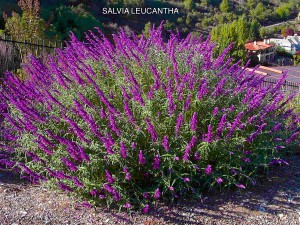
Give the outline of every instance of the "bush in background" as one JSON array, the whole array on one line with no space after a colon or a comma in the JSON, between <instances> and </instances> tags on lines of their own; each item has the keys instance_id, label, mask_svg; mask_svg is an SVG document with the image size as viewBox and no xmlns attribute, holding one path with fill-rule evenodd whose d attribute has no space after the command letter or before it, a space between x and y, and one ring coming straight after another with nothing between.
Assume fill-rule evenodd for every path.
<instances>
[{"instance_id":1,"label":"bush in background","mask_svg":"<svg viewBox=\"0 0 300 225\"><path fill-rule=\"evenodd\" d=\"M62 40L66 40L68 37L71 30L80 40L84 37L84 32L95 27L101 26L101 24L90 12L86 10L83 4L80 4L76 6L66 6L64 5L54 8L51 10L44 9L44 17L52 23L47 32L47 35L50 37Z\"/></svg>"},{"instance_id":2,"label":"bush in background","mask_svg":"<svg viewBox=\"0 0 300 225\"><path fill-rule=\"evenodd\" d=\"M236 186L243 189L249 184L254 184L257 171L268 168L270 164L280 163L282 155L298 136L300 130L297 126L298 116L285 106L294 96L287 97L280 89L284 77L274 86L261 87L263 79L235 64L231 65L231 59L225 60L229 47L215 59L212 57L214 45L209 39L203 41L198 37L189 36L181 41L177 34L172 34L167 43L162 41L162 25L157 29L151 29L149 38L131 36L122 31L114 36L114 46L100 33L87 33L85 44L72 35L72 42L63 51L57 50L58 56L43 64L34 58L25 66L29 79L22 83L14 74L7 74L1 94L2 103L1 107L5 120L5 141L1 146L8 151L13 151L13 158L9 160L0 160L2 164L18 168L34 182L44 181L51 185L73 193L92 204L104 202L111 205L127 208L140 207L146 213L155 202L164 199L174 200L180 198L200 196L201 191L213 188ZM9 112L2 110L7 108L8 103Z\"/></svg>"},{"instance_id":3,"label":"bush in background","mask_svg":"<svg viewBox=\"0 0 300 225\"><path fill-rule=\"evenodd\" d=\"M30 40L33 42L41 41L45 39L45 35L44 33L46 29L46 24L44 20L40 16L40 4L38 0L31 0L27 1L23 0L19 0L18 5L22 11L21 15L15 12L13 12L11 17L8 17L4 12L3 16L5 21L5 31L15 40L19 41Z\"/></svg>"}]
</instances>

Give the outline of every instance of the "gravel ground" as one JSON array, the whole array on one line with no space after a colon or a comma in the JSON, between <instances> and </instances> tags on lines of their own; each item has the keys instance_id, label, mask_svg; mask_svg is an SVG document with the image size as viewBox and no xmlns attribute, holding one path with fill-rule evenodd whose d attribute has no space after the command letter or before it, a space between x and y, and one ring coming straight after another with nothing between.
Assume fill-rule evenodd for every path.
<instances>
[{"instance_id":1,"label":"gravel ground","mask_svg":"<svg viewBox=\"0 0 300 225\"><path fill-rule=\"evenodd\" d=\"M82 224L87 225L91 224L95 225L106 224L140 224L151 225L162 224L233 225L300 225L300 156L296 156L289 160L290 165L274 169L267 177L258 181L257 185L243 190L228 191L222 194L217 192L206 194L203 198L198 201L185 201L173 206L161 204L147 216L140 213L134 213L131 215L99 207L95 210L77 206L73 203L76 201L65 194L66 193L50 191L39 186L34 186L16 178L16 176L4 171L0 171L0 225L23 225L62 224L77 225Z\"/></svg>"}]
</instances>

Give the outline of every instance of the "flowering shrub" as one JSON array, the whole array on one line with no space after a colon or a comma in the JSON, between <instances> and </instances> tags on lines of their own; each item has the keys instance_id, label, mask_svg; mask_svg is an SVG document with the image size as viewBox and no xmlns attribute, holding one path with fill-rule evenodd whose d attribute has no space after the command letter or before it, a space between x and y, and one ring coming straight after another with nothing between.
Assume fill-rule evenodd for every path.
<instances>
[{"instance_id":1,"label":"flowering shrub","mask_svg":"<svg viewBox=\"0 0 300 225\"><path fill-rule=\"evenodd\" d=\"M126 208L141 207L144 213L148 212L154 202L164 198L173 200L180 197L198 196L202 190L218 187L236 186L244 189L249 182L254 182L253 178L258 169L263 168L280 161L280 157L298 136L297 116L292 109L286 109L286 105L294 96L287 97L280 89L284 76L275 86L261 87L263 79L235 64L231 65L230 60L225 60L229 47L216 59L212 58L214 43L189 36L182 40L173 33L167 43L162 42L161 27L151 29L149 38L129 36L123 31L114 36L114 44L110 43L98 30L100 35L90 32L86 36L87 42L83 43L72 36L72 40L64 51L57 50L57 57L50 60L46 65L34 58L25 66L29 79L23 82L13 75L8 73L0 96L8 103L9 112L4 112L5 122L5 141L1 146L8 151L14 149L12 161L2 160L2 164L14 165L26 174L33 182L46 181L68 192L73 192L92 203L104 202ZM2 109L6 108L6 102L2 102Z\"/></svg>"}]
</instances>

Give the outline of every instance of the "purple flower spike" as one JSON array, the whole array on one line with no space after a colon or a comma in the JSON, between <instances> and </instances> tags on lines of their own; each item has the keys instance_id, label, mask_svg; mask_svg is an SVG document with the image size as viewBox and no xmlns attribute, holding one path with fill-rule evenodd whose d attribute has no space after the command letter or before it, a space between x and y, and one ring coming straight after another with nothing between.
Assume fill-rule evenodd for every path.
<instances>
[{"instance_id":1,"label":"purple flower spike","mask_svg":"<svg viewBox=\"0 0 300 225\"><path fill-rule=\"evenodd\" d=\"M132 147L134 149L136 149L137 146L135 142L132 142L131 148Z\"/></svg>"},{"instance_id":2,"label":"purple flower spike","mask_svg":"<svg viewBox=\"0 0 300 225\"><path fill-rule=\"evenodd\" d=\"M289 144L295 140L300 133L300 132L296 132L292 134L291 137L286 140L286 143Z\"/></svg>"},{"instance_id":3,"label":"purple flower spike","mask_svg":"<svg viewBox=\"0 0 300 225\"><path fill-rule=\"evenodd\" d=\"M189 94L186 100L184 108L184 111L187 111L189 109L191 102L191 94Z\"/></svg>"},{"instance_id":4,"label":"purple flower spike","mask_svg":"<svg viewBox=\"0 0 300 225\"><path fill-rule=\"evenodd\" d=\"M80 188L84 187L84 184L80 182L78 178L76 177L72 177L72 179L75 185Z\"/></svg>"},{"instance_id":5,"label":"purple flower spike","mask_svg":"<svg viewBox=\"0 0 300 225\"><path fill-rule=\"evenodd\" d=\"M145 214L149 213L150 209L150 207L147 203L142 210L142 213Z\"/></svg>"},{"instance_id":6,"label":"purple flower spike","mask_svg":"<svg viewBox=\"0 0 300 225\"><path fill-rule=\"evenodd\" d=\"M168 108L168 112L170 116L172 115L176 108L176 104L174 104L173 98L171 94L168 98L168 103L169 107Z\"/></svg>"},{"instance_id":7,"label":"purple flower spike","mask_svg":"<svg viewBox=\"0 0 300 225\"><path fill-rule=\"evenodd\" d=\"M237 174L237 171L233 168L231 168L230 170L232 174L235 174L233 175Z\"/></svg>"},{"instance_id":8,"label":"purple flower spike","mask_svg":"<svg viewBox=\"0 0 300 225\"><path fill-rule=\"evenodd\" d=\"M191 139L185 150L183 157L184 162L185 161L188 161L189 159L191 149L195 146L197 139L198 138L194 135Z\"/></svg>"},{"instance_id":9,"label":"purple flower spike","mask_svg":"<svg viewBox=\"0 0 300 225\"><path fill-rule=\"evenodd\" d=\"M120 144L120 153L122 158L126 158L127 156L127 152L125 144L122 142Z\"/></svg>"},{"instance_id":10,"label":"purple flower spike","mask_svg":"<svg viewBox=\"0 0 300 225\"><path fill-rule=\"evenodd\" d=\"M241 184L237 184L236 186L242 189L245 189L246 188L245 185Z\"/></svg>"},{"instance_id":11,"label":"purple flower spike","mask_svg":"<svg viewBox=\"0 0 300 225\"><path fill-rule=\"evenodd\" d=\"M216 106L213 111L213 116L216 116L219 110L218 106L217 108Z\"/></svg>"},{"instance_id":12,"label":"purple flower spike","mask_svg":"<svg viewBox=\"0 0 300 225\"><path fill-rule=\"evenodd\" d=\"M213 125L209 124L208 129L207 135L206 133L205 136L204 141L210 143L214 140L213 139L212 126Z\"/></svg>"},{"instance_id":13,"label":"purple flower spike","mask_svg":"<svg viewBox=\"0 0 300 225\"><path fill-rule=\"evenodd\" d=\"M197 112L194 112L190 122L190 127L192 131L196 131L197 127L197 121L198 123L197 118Z\"/></svg>"},{"instance_id":14,"label":"purple flower spike","mask_svg":"<svg viewBox=\"0 0 300 225\"><path fill-rule=\"evenodd\" d=\"M142 150L140 150L140 152L138 156L139 158L139 164L142 165L146 164L146 160L143 154Z\"/></svg>"},{"instance_id":15,"label":"purple flower spike","mask_svg":"<svg viewBox=\"0 0 300 225\"><path fill-rule=\"evenodd\" d=\"M231 136L234 132L240 123L241 118L243 114L243 112L239 112L232 125L229 132L228 133L226 137L226 140L230 139Z\"/></svg>"},{"instance_id":16,"label":"purple flower spike","mask_svg":"<svg viewBox=\"0 0 300 225\"><path fill-rule=\"evenodd\" d=\"M223 179L221 178L217 178L216 181L218 184L222 183L223 181Z\"/></svg>"},{"instance_id":17,"label":"purple flower spike","mask_svg":"<svg viewBox=\"0 0 300 225\"><path fill-rule=\"evenodd\" d=\"M131 180L131 176L129 172L128 171L127 167L125 167L124 166L123 171L125 174L125 180Z\"/></svg>"},{"instance_id":18,"label":"purple flower spike","mask_svg":"<svg viewBox=\"0 0 300 225\"><path fill-rule=\"evenodd\" d=\"M146 119L148 132L149 132L153 141L157 141L157 135L155 131L154 126L151 124L150 119L146 118L148 119Z\"/></svg>"},{"instance_id":19,"label":"purple flower spike","mask_svg":"<svg viewBox=\"0 0 300 225\"><path fill-rule=\"evenodd\" d=\"M201 158L200 154L197 152L194 154L194 160L199 161Z\"/></svg>"},{"instance_id":20,"label":"purple flower spike","mask_svg":"<svg viewBox=\"0 0 300 225\"><path fill-rule=\"evenodd\" d=\"M59 187L64 191L68 191L69 192L73 191L73 189L67 185L63 184L65 183L59 182Z\"/></svg>"},{"instance_id":21,"label":"purple flower spike","mask_svg":"<svg viewBox=\"0 0 300 225\"><path fill-rule=\"evenodd\" d=\"M114 179L108 170L105 170L106 178L109 184L110 183L114 183L116 181Z\"/></svg>"},{"instance_id":22,"label":"purple flower spike","mask_svg":"<svg viewBox=\"0 0 300 225\"><path fill-rule=\"evenodd\" d=\"M111 130L115 132L117 136L120 136L121 134L119 128L118 128L114 117L110 114L109 116L110 128L113 129Z\"/></svg>"},{"instance_id":23,"label":"purple flower spike","mask_svg":"<svg viewBox=\"0 0 300 225\"><path fill-rule=\"evenodd\" d=\"M157 155L154 157L153 168L154 169L156 170L160 168L160 159L159 155Z\"/></svg>"},{"instance_id":24,"label":"purple flower spike","mask_svg":"<svg viewBox=\"0 0 300 225\"><path fill-rule=\"evenodd\" d=\"M180 129L182 125L184 120L183 115L184 114L180 113L177 119L176 123L175 132L176 136L178 136L179 132Z\"/></svg>"},{"instance_id":25,"label":"purple flower spike","mask_svg":"<svg viewBox=\"0 0 300 225\"><path fill-rule=\"evenodd\" d=\"M169 144L168 137L169 136L165 135L162 142L163 148L164 146L165 151L169 151Z\"/></svg>"},{"instance_id":26,"label":"purple flower spike","mask_svg":"<svg viewBox=\"0 0 300 225\"><path fill-rule=\"evenodd\" d=\"M183 178L183 181L186 182L190 182L190 179L186 177L187 178Z\"/></svg>"},{"instance_id":27,"label":"purple flower spike","mask_svg":"<svg viewBox=\"0 0 300 225\"><path fill-rule=\"evenodd\" d=\"M93 206L93 205L87 202L82 202L82 204L81 205L85 208L92 208Z\"/></svg>"},{"instance_id":28,"label":"purple flower spike","mask_svg":"<svg viewBox=\"0 0 300 225\"><path fill-rule=\"evenodd\" d=\"M97 196L98 192L96 189L93 189L90 191L90 195L93 196Z\"/></svg>"},{"instance_id":29,"label":"purple flower spike","mask_svg":"<svg viewBox=\"0 0 300 225\"><path fill-rule=\"evenodd\" d=\"M161 193L158 187L155 191L154 196L155 199L159 199L161 197Z\"/></svg>"},{"instance_id":30,"label":"purple flower spike","mask_svg":"<svg viewBox=\"0 0 300 225\"><path fill-rule=\"evenodd\" d=\"M208 83L207 82L206 77L203 77L201 81L201 83L199 87L197 96L199 100L203 98L209 91L209 90L207 86Z\"/></svg>"},{"instance_id":31,"label":"purple flower spike","mask_svg":"<svg viewBox=\"0 0 300 225\"><path fill-rule=\"evenodd\" d=\"M146 193L143 193L143 197L146 199L147 199L151 196L150 195L148 192L144 192Z\"/></svg>"},{"instance_id":32,"label":"purple flower spike","mask_svg":"<svg viewBox=\"0 0 300 225\"><path fill-rule=\"evenodd\" d=\"M76 164L75 164L67 159L65 158L61 158L61 160L64 164L65 162L65 164L70 170L71 171L76 171L77 169L77 168Z\"/></svg>"},{"instance_id":33,"label":"purple flower spike","mask_svg":"<svg viewBox=\"0 0 300 225\"><path fill-rule=\"evenodd\" d=\"M208 175L212 173L212 167L213 166L209 165L205 168L205 173Z\"/></svg>"},{"instance_id":34,"label":"purple flower spike","mask_svg":"<svg viewBox=\"0 0 300 225\"><path fill-rule=\"evenodd\" d=\"M128 209L131 208L131 204L127 202L124 206L124 207Z\"/></svg>"},{"instance_id":35,"label":"purple flower spike","mask_svg":"<svg viewBox=\"0 0 300 225\"><path fill-rule=\"evenodd\" d=\"M123 102L124 106L123 106L125 113L126 114L128 118L131 123L134 123L134 117L132 112L129 106L129 105L128 101L124 100Z\"/></svg>"}]
</instances>

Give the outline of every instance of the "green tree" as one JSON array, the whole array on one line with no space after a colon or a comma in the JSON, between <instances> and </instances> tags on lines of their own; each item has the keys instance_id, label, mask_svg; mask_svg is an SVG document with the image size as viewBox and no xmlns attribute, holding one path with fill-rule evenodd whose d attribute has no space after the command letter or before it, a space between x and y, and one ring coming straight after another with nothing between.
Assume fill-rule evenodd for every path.
<instances>
[{"instance_id":1,"label":"green tree","mask_svg":"<svg viewBox=\"0 0 300 225\"><path fill-rule=\"evenodd\" d=\"M246 59L246 50L244 45L246 42L248 37L249 29L245 17L241 17L237 20L234 20L232 23L220 25L212 29L211 35L211 39L217 43L217 45L215 49L215 54L217 55L221 53L230 43L233 43L232 50L231 48L230 54L235 61L242 60L244 63Z\"/></svg>"},{"instance_id":2,"label":"green tree","mask_svg":"<svg viewBox=\"0 0 300 225\"><path fill-rule=\"evenodd\" d=\"M292 7L292 5L288 3L281 5L277 8L276 9L275 11L278 16L282 19L286 19L290 16L290 12Z\"/></svg>"},{"instance_id":3,"label":"green tree","mask_svg":"<svg viewBox=\"0 0 300 225\"><path fill-rule=\"evenodd\" d=\"M259 38L260 38L260 23L255 19L253 19L250 24L249 30L249 34L248 39L251 40L255 40Z\"/></svg>"},{"instance_id":4,"label":"green tree","mask_svg":"<svg viewBox=\"0 0 300 225\"><path fill-rule=\"evenodd\" d=\"M255 5L257 4L256 0L247 0L246 7L250 10L254 9Z\"/></svg>"},{"instance_id":5,"label":"green tree","mask_svg":"<svg viewBox=\"0 0 300 225\"><path fill-rule=\"evenodd\" d=\"M287 27L283 27L281 30L281 32L282 36L286 37L287 35L286 36Z\"/></svg>"},{"instance_id":6,"label":"green tree","mask_svg":"<svg viewBox=\"0 0 300 225\"><path fill-rule=\"evenodd\" d=\"M259 30L260 37L264 38L264 37L268 35L268 31L265 27L261 27Z\"/></svg>"},{"instance_id":7,"label":"green tree","mask_svg":"<svg viewBox=\"0 0 300 225\"><path fill-rule=\"evenodd\" d=\"M222 3L221 1L220 7L219 7L221 12L225 13L229 12L230 7L229 0L222 0Z\"/></svg>"},{"instance_id":8,"label":"green tree","mask_svg":"<svg viewBox=\"0 0 300 225\"><path fill-rule=\"evenodd\" d=\"M262 21L266 19L266 7L262 4L264 3L259 2L261 3L258 3L254 9L250 10L250 14L252 18L257 19L260 21Z\"/></svg>"},{"instance_id":9,"label":"green tree","mask_svg":"<svg viewBox=\"0 0 300 225\"><path fill-rule=\"evenodd\" d=\"M184 0L183 5L184 3L184 7L186 10L190 10L194 8L195 7L195 3L194 0Z\"/></svg>"}]
</instances>

